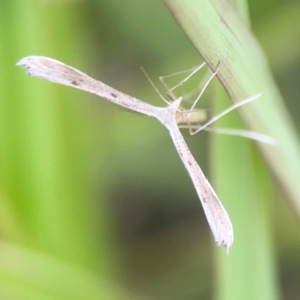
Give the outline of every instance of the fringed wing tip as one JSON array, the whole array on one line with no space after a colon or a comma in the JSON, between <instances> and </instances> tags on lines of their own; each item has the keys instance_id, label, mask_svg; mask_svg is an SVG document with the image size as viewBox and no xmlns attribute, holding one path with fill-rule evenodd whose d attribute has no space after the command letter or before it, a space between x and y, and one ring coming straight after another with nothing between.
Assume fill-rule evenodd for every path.
<instances>
[{"instance_id":1,"label":"fringed wing tip","mask_svg":"<svg viewBox=\"0 0 300 300\"><path fill-rule=\"evenodd\" d=\"M223 246L226 250L227 254L229 254L229 252L233 244L233 239L234 241L233 234L233 229L228 236L224 237L220 237L220 236L215 239L215 243L216 242L218 246Z\"/></svg>"},{"instance_id":2,"label":"fringed wing tip","mask_svg":"<svg viewBox=\"0 0 300 300\"><path fill-rule=\"evenodd\" d=\"M32 67L32 61L33 61L35 57L33 56L30 56L23 58L16 63L16 66L21 67L23 68L28 75L32 75L31 71Z\"/></svg>"},{"instance_id":3,"label":"fringed wing tip","mask_svg":"<svg viewBox=\"0 0 300 300\"><path fill-rule=\"evenodd\" d=\"M26 63L27 57L23 58L16 63L16 66L18 66L26 68Z\"/></svg>"}]
</instances>

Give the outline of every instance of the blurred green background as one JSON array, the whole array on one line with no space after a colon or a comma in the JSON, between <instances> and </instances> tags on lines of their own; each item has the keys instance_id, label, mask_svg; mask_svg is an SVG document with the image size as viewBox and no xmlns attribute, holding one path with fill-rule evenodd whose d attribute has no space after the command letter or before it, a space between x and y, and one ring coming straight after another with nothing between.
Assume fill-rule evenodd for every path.
<instances>
[{"instance_id":1,"label":"blurred green background","mask_svg":"<svg viewBox=\"0 0 300 300\"><path fill-rule=\"evenodd\" d=\"M30 55L49 56L73 66L123 92L156 105L163 105L139 68L144 67L157 84L159 76L189 68L203 61L161 1L131 0L33 1L1 0L0 5L0 219L0 299L225 299L219 291L220 254L215 245L196 193L167 133L157 121L124 110L106 101L79 91L26 76L15 64L21 58ZM244 299L300 299L300 227L297 219L278 183L268 172L262 176L272 193L266 204L271 227L265 232L269 247L265 257L251 252L251 270L241 269L242 273L255 272L251 275L270 274L270 281L259 280L259 288L271 291L265 298L255 298L251 293L251 283ZM300 1L256 1L249 2L253 30L269 58L271 68L296 127L300 126L299 117L300 27ZM189 146L206 175L210 178L210 135L204 132L192 137L185 134ZM248 261L247 236L242 242L236 237L231 253L221 259L237 256ZM227 175L233 182L228 188L240 194L240 203L247 191L234 184L236 174L229 170ZM200 106L209 109L212 90L208 89ZM242 299L233 296L242 284L236 281L230 299ZM243 220L234 223L235 228L243 227ZM202 71L191 85L204 76ZM233 279L243 275L232 272ZM189 86L182 89L183 94L189 90ZM259 243L253 236L250 241Z\"/></svg>"}]
</instances>

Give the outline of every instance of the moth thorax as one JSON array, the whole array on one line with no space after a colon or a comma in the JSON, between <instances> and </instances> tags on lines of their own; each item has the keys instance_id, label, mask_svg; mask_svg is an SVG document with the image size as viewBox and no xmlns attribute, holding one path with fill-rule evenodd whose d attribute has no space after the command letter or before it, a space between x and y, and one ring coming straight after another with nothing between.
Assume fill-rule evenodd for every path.
<instances>
[{"instance_id":1,"label":"moth thorax","mask_svg":"<svg viewBox=\"0 0 300 300\"><path fill-rule=\"evenodd\" d=\"M179 110L181 111L177 111L176 116L176 120L177 124L182 123L186 123L190 124L195 123L200 123L204 122L207 118L207 114L206 110L193 110L192 112L184 110ZM178 108L181 109L183 108Z\"/></svg>"}]
</instances>

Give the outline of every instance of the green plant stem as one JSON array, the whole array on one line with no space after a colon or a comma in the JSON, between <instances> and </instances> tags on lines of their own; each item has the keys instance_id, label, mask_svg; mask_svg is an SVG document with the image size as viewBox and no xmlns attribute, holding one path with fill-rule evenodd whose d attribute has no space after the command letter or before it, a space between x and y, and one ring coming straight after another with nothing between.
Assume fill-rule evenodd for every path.
<instances>
[{"instance_id":1,"label":"green plant stem","mask_svg":"<svg viewBox=\"0 0 300 300\"><path fill-rule=\"evenodd\" d=\"M300 186L297 181L300 176L300 148L299 141L281 97L268 68L264 55L256 40L235 10L226 1L212 0L199 2L192 0L164 0L170 11L209 66L214 70L218 62L221 61L221 66L217 76L233 102L237 102L262 91L263 95L259 100L244 107L239 111L248 127L254 131L267 134L276 139L278 144L274 147L258 143L259 147L270 167L287 193L296 212L300 217Z\"/></svg>"},{"instance_id":2,"label":"green plant stem","mask_svg":"<svg viewBox=\"0 0 300 300\"><path fill-rule=\"evenodd\" d=\"M220 198L227 209L232 220L235 236L235 241L228 257L221 248L216 250L216 296L218 300L251 299L261 300L272 299L279 299L280 294L278 290L276 268L272 235L272 187L270 176L252 141L240 138L217 135L213 135L210 151L213 184ZM260 89L265 93L266 88L260 87L256 79L251 77L256 72L260 72L253 60L249 64L249 58L243 61L243 56L253 58L257 55L263 61L261 54L254 54L250 51L257 51L258 47L252 37L245 36L247 29L229 4L223 1L223 6L217 1L205 1L200 4L195 1L170 1L165 1L177 20L206 61L211 64L220 59L222 65L219 78L225 88L230 95L236 101L241 100L257 93ZM213 86L214 92L214 108L215 114L230 106L229 100L219 83ZM243 128L243 123L236 113L232 113L219 121L218 126L228 128ZM238 9L244 20L249 24L246 1L239 1ZM259 132L267 132L271 126L264 127L266 121L263 115L259 113L261 123L259 129L248 124L250 128ZM274 93L270 80L269 74L264 83L270 89L269 94ZM250 119L255 108L251 110L246 109L243 115ZM278 149L262 146L264 153L274 150L279 155ZM239 43L248 39L244 49ZM266 96L256 102L268 101ZM280 167L272 162L273 169ZM244 62L239 66L240 59ZM253 81L251 86L249 82Z\"/></svg>"}]
</instances>

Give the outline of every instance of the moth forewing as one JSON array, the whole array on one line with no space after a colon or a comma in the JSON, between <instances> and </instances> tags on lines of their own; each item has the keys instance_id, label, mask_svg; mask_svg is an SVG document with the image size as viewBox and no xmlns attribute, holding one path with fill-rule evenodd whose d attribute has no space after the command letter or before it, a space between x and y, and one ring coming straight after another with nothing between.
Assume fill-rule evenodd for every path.
<instances>
[{"instance_id":1,"label":"moth forewing","mask_svg":"<svg viewBox=\"0 0 300 300\"><path fill-rule=\"evenodd\" d=\"M225 246L228 252L232 245L234 237L232 224L226 211L218 197L209 182L206 178L200 167L195 160L181 134L177 126L174 126L170 131L171 136L178 153L182 161L190 176L201 202L209 224L217 244Z\"/></svg>"},{"instance_id":2,"label":"moth forewing","mask_svg":"<svg viewBox=\"0 0 300 300\"><path fill-rule=\"evenodd\" d=\"M94 94L126 108L150 116L156 116L158 108L121 92L99 81L92 78L86 74L72 67L50 58L39 56L30 56L22 59L16 65L23 67L28 75L50 81L56 83L68 86Z\"/></svg>"},{"instance_id":3,"label":"moth forewing","mask_svg":"<svg viewBox=\"0 0 300 300\"><path fill-rule=\"evenodd\" d=\"M176 123L176 115L180 106L180 102L182 101L182 97L174 101L170 106L165 108L159 118L162 123L168 128L175 147L191 179L202 204L207 219L217 244L225 246L228 252L232 245L233 241L233 228L229 217L221 202L190 151Z\"/></svg>"}]
</instances>

